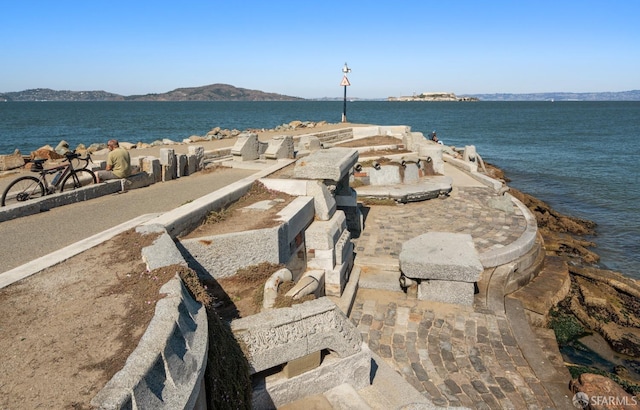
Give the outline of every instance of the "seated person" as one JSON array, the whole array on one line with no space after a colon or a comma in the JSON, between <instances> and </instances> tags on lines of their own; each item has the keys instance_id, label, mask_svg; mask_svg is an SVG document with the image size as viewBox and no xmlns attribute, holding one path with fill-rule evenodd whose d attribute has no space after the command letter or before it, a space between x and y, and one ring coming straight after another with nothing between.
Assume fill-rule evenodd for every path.
<instances>
[{"instance_id":1,"label":"seated person","mask_svg":"<svg viewBox=\"0 0 640 410\"><path fill-rule=\"evenodd\" d=\"M106 170L101 170L96 172L98 182L111 179L117 179L126 178L130 176L132 172L130 157L129 152L123 148L120 147L118 141L115 139L110 139L107 144L109 151L108 158L107 156Z\"/></svg>"}]
</instances>

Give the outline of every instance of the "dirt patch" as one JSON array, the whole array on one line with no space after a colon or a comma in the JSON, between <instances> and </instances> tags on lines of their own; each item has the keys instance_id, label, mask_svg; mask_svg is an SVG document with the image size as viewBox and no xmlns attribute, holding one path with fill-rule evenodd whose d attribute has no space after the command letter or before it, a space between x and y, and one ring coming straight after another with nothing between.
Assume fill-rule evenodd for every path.
<instances>
[{"instance_id":1,"label":"dirt patch","mask_svg":"<svg viewBox=\"0 0 640 410\"><path fill-rule=\"evenodd\" d=\"M202 224L191 232L181 237L181 239L198 238L198 237L250 230L267 228L276 226L280 223L277 219L277 214L296 198L282 192L267 189L262 183L256 181L245 195L225 209L210 212ZM268 209L262 208L247 208L262 201L266 201L270 207Z\"/></svg>"},{"instance_id":2,"label":"dirt patch","mask_svg":"<svg viewBox=\"0 0 640 410\"><path fill-rule=\"evenodd\" d=\"M343 142L335 145L341 147L350 147L354 148L361 147L372 147L390 145L397 145L399 148L381 149L375 149L371 151L361 153L360 156L363 157L381 155L391 155L396 154L409 153L410 151L404 148L402 140L390 136L382 135L374 136Z\"/></svg>"},{"instance_id":3,"label":"dirt patch","mask_svg":"<svg viewBox=\"0 0 640 410\"><path fill-rule=\"evenodd\" d=\"M140 249L152 243L156 235L140 235L131 230L62 263L0 290L0 332L0 361L4 370L0 373L0 408L88 408L91 399L123 365L136 346L154 314L156 302L164 296L159 294L160 287L175 275L175 271L147 271L140 258Z\"/></svg>"},{"instance_id":4,"label":"dirt patch","mask_svg":"<svg viewBox=\"0 0 640 410\"><path fill-rule=\"evenodd\" d=\"M403 144L402 140L394 137L383 135L374 136L350 140L336 144L336 146L345 147L362 147L371 146L390 145L394 145Z\"/></svg>"},{"instance_id":5,"label":"dirt patch","mask_svg":"<svg viewBox=\"0 0 640 410\"><path fill-rule=\"evenodd\" d=\"M222 319L228 322L235 319L249 316L260 312L263 302L264 284L273 273L285 267L284 265L264 262L241 269L233 276L205 282L205 285L213 299L217 312ZM274 304L274 308L290 307L295 304L315 299L314 295L307 295L296 301L284 294L294 286L294 282L288 281L280 284L277 297Z\"/></svg>"}]
</instances>

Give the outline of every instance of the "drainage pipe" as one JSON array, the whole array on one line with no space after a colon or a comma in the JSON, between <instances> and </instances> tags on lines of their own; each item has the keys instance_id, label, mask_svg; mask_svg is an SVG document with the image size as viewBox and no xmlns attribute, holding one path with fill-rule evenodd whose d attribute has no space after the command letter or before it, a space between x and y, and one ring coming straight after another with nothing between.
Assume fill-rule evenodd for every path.
<instances>
[{"instance_id":1,"label":"drainage pipe","mask_svg":"<svg viewBox=\"0 0 640 410\"><path fill-rule=\"evenodd\" d=\"M281 283L288 281L292 281L292 274L290 270L286 268L283 268L273 273L269 279L266 282L264 286L263 301L263 309L268 309L272 308L275 302L278 292L278 288Z\"/></svg>"}]
</instances>

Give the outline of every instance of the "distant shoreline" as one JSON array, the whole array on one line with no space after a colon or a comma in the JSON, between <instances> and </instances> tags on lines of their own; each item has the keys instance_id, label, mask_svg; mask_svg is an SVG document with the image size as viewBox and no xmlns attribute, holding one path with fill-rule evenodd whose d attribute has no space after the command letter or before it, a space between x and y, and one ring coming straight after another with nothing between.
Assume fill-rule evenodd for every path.
<instances>
[{"instance_id":1,"label":"distant shoreline","mask_svg":"<svg viewBox=\"0 0 640 410\"><path fill-rule=\"evenodd\" d=\"M239 101L338 101L343 99L338 97L328 97L304 98L257 90L245 89L226 84L213 84L199 87L179 88L168 92L126 96L100 90L84 91L56 90L44 88L31 89L14 92L0 92L0 102L39 101L169 101L218 101L222 102ZM392 96L372 98L362 98L350 96L348 101L499 101L640 101L640 90L627 90L629 91L581 92L509 93L480 93L472 94L464 93L457 96L451 92L425 92L418 95L399 97ZM425 98L433 95L439 98Z\"/></svg>"}]
</instances>

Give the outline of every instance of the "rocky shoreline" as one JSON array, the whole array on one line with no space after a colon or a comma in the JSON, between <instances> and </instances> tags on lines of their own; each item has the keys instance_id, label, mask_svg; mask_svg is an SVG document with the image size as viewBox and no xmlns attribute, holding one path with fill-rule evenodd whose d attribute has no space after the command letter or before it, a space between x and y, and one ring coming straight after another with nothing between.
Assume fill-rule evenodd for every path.
<instances>
[{"instance_id":1,"label":"rocky shoreline","mask_svg":"<svg viewBox=\"0 0 640 410\"><path fill-rule=\"evenodd\" d=\"M543 238L546 254L559 256L567 262L571 283L570 292L549 314L549 327L553 328L566 363L574 379L579 378L582 374L593 373L609 377L632 395L640 394L640 282L617 272L600 268L596 265L600 258L591 248L597 245L584 237L596 235L596 224L592 221L560 214L544 202L528 194L510 188L509 193L522 202L536 218L539 231ZM494 178L507 181L503 171L490 165L488 170ZM568 357L581 358L574 362ZM594 363L590 366L584 363L590 361ZM601 341L593 343L594 338Z\"/></svg>"}]
</instances>

